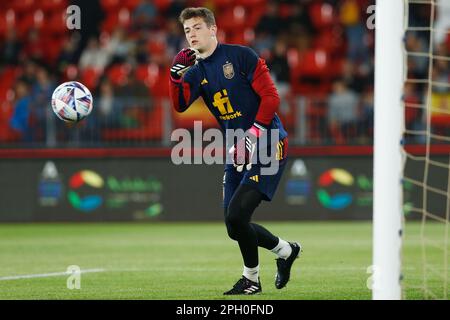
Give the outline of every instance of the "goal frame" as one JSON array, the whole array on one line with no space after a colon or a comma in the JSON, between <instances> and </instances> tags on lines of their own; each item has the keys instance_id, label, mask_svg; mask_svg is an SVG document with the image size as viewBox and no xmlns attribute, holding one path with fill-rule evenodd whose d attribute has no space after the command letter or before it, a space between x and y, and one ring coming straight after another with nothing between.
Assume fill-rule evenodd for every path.
<instances>
[{"instance_id":1,"label":"goal frame","mask_svg":"<svg viewBox=\"0 0 450 320\"><path fill-rule=\"evenodd\" d=\"M373 238L373 267L372 300L401 300L401 254L403 226L402 217L403 213L402 174L403 170L402 141L404 118L404 109L402 98L404 75L405 68L404 63L405 5L404 0L377 0L375 15L375 82L374 105L374 173Z\"/></svg>"}]
</instances>

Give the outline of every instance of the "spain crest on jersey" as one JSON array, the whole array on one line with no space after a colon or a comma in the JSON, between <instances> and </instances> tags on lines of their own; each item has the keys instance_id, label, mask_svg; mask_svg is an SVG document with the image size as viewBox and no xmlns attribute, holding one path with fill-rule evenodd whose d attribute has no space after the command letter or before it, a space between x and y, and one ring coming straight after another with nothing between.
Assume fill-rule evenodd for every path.
<instances>
[{"instance_id":1,"label":"spain crest on jersey","mask_svg":"<svg viewBox=\"0 0 450 320\"><path fill-rule=\"evenodd\" d=\"M226 79L231 79L233 78L235 73L234 72L233 64L230 62L223 65L223 72Z\"/></svg>"}]
</instances>

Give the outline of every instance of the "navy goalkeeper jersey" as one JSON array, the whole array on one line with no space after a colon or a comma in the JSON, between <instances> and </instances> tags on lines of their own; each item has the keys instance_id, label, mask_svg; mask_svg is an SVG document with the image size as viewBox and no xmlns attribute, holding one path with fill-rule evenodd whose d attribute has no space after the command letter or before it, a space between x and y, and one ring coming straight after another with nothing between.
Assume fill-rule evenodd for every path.
<instances>
[{"instance_id":1,"label":"navy goalkeeper jersey","mask_svg":"<svg viewBox=\"0 0 450 320\"><path fill-rule=\"evenodd\" d=\"M173 94L179 96L171 98L177 100L178 104L174 103L177 110L181 112L187 109L197 98L201 96L209 109L218 121L222 129L242 129L246 131L253 125L260 107L261 97L257 94L252 86L256 69L260 67L262 61L252 49L240 45L218 44L216 50L207 58L199 61L185 73L182 83L178 84L171 84L180 87ZM270 138L270 129L279 129L279 140L286 138L287 134L276 112L270 122L263 125L268 129L267 133ZM264 62L263 67L267 68Z\"/></svg>"}]
</instances>

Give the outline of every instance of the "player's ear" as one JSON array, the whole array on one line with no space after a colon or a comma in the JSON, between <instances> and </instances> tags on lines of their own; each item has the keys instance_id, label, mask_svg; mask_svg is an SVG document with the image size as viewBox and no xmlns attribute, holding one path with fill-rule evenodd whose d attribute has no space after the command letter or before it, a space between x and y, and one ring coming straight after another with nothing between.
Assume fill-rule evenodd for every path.
<instances>
[{"instance_id":1,"label":"player's ear","mask_svg":"<svg viewBox=\"0 0 450 320\"><path fill-rule=\"evenodd\" d=\"M217 27L216 25L212 25L210 28L210 35L212 36L216 36L217 31Z\"/></svg>"}]
</instances>

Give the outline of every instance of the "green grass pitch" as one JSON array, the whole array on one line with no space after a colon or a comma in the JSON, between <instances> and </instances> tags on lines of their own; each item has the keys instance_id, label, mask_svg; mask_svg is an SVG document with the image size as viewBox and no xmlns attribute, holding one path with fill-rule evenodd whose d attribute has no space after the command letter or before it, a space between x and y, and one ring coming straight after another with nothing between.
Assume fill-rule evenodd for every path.
<instances>
[{"instance_id":1,"label":"green grass pitch","mask_svg":"<svg viewBox=\"0 0 450 320\"><path fill-rule=\"evenodd\" d=\"M304 248L304 252L294 265L291 279L286 288L279 290L274 288L275 256L270 252L260 248L260 267L263 292L256 296L223 297L222 293L231 287L242 273L242 261L237 244L228 238L223 223L132 223L64 224L0 224L0 299L213 299L371 299L371 291L367 288L368 268L372 262L372 227L370 222L266 222L261 223L274 233L288 240L299 240ZM409 223L406 228L403 256L404 268L405 297L409 299L423 299L422 291L418 288L422 282L422 254L420 240L420 223ZM5 280L4 277L64 272L71 265L78 265L82 270L102 268L101 272L85 273L81 275L81 289L68 290L66 283L68 275L50 276ZM438 251L429 253L427 259L434 259L437 269L443 268L443 253ZM442 294L443 280L439 278L429 280L429 286L438 294ZM444 239L439 225L429 225L427 230L438 239Z\"/></svg>"}]
</instances>

